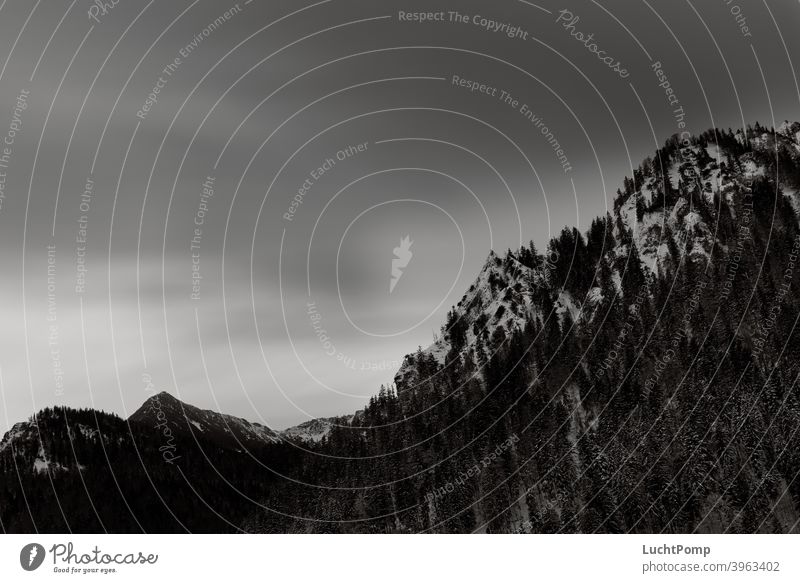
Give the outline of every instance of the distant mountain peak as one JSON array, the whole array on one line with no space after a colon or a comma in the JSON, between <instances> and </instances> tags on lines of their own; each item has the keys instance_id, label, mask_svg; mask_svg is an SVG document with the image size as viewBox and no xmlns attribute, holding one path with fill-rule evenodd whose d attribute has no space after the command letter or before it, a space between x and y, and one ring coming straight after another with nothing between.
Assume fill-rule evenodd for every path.
<instances>
[{"instance_id":1,"label":"distant mountain peak","mask_svg":"<svg viewBox=\"0 0 800 583\"><path fill-rule=\"evenodd\" d=\"M335 417L325 418L316 418L302 423L296 426L286 429L280 433L285 438L291 440L297 440L308 443L316 443L320 442L328 436L334 427L345 427L350 425L354 418L354 415Z\"/></svg>"},{"instance_id":2,"label":"distant mountain peak","mask_svg":"<svg viewBox=\"0 0 800 583\"><path fill-rule=\"evenodd\" d=\"M152 425L156 427L169 427L171 432L189 437L196 437L201 434L204 439L210 441L223 448L239 451L282 441L280 435L264 425L215 411L202 409L185 403L166 391L162 391L148 398L137 411L128 418L129 422Z\"/></svg>"}]
</instances>

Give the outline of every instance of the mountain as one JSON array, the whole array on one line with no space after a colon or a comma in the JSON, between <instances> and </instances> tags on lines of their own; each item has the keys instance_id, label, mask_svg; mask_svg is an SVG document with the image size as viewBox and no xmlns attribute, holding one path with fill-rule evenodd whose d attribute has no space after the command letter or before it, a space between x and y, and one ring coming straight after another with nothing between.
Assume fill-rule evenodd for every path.
<instances>
[{"instance_id":1,"label":"mountain","mask_svg":"<svg viewBox=\"0 0 800 583\"><path fill-rule=\"evenodd\" d=\"M286 471L294 448L286 445L267 428L232 417L200 410L163 393L151 398L127 420L99 411L58 407L44 409L25 422L15 424L0 442L0 520L4 532L237 532L243 519L255 510L277 476Z\"/></svg>"},{"instance_id":2,"label":"mountain","mask_svg":"<svg viewBox=\"0 0 800 583\"><path fill-rule=\"evenodd\" d=\"M282 437L288 440L297 440L307 443L316 443L320 442L328 436L333 428L339 426L348 426L353 420L355 415L354 415L327 418L319 418L308 421L279 432Z\"/></svg>"},{"instance_id":3,"label":"mountain","mask_svg":"<svg viewBox=\"0 0 800 583\"><path fill-rule=\"evenodd\" d=\"M151 397L134 413L129 418L130 422L160 427L162 431L168 431L172 434L187 439L200 439L214 444L221 448L239 452L261 446L280 442L281 438L277 433L263 425L228 415L198 408L184 403L166 392L162 392Z\"/></svg>"},{"instance_id":4,"label":"mountain","mask_svg":"<svg viewBox=\"0 0 800 583\"><path fill-rule=\"evenodd\" d=\"M800 315L796 261L800 254L800 123L784 123L775 130L758 124L741 130L712 130L683 141L675 135L624 179L608 215L595 219L585 233L566 227L540 251L533 245L488 255L472 286L450 311L434 344L405 357L392 387L384 388L351 417L316 419L279 433L261 425L188 405L164 393L153 396L126 421L101 412L49 408L13 428L0 443L0 519L5 530L17 532L83 530L203 532L644 532L796 532L800 523L800 399L797 325Z\"/></svg>"},{"instance_id":5,"label":"mountain","mask_svg":"<svg viewBox=\"0 0 800 583\"><path fill-rule=\"evenodd\" d=\"M800 123L787 123L774 130L757 125L740 131L712 130L684 141L675 135L624 180L609 214L596 219L585 234L567 227L540 253L534 245L489 255L473 285L450 312L435 344L406 357L395 379L395 390L383 390L349 426L332 429L318 456L307 456L296 484L271 494L272 512L252 515L245 525L253 532L795 532L800 518L800 438L800 394L795 383L800 367L794 356L800 348L795 328L800 312L794 263L800 254L798 190L800 186Z\"/></svg>"},{"instance_id":6,"label":"mountain","mask_svg":"<svg viewBox=\"0 0 800 583\"><path fill-rule=\"evenodd\" d=\"M746 198L752 198L754 182L778 175L774 151L780 154L782 169L775 187L782 190L785 199L800 217L798 161L800 157L800 123L784 122L775 132L769 132L760 127L734 133L710 131L686 144L680 144L676 135L652 158L647 158L637 170L633 179L625 178L625 191L617 191L614 216L595 221L586 241L573 229L566 229L538 261L535 248L507 252L503 258L491 251L474 283L451 312L438 340L419 354L407 356L395 379L398 388L413 385L415 378L415 359L431 357L441 366L451 350L461 351L475 349L477 337L490 338L497 332L523 328L531 319L542 324L541 302L535 302L536 290L549 287L559 291L552 304L560 324L567 312L572 321L590 319L604 294L599 281L575 295L573 286L565 285L561 290L553 276L563 262L576 260L576 269L585 268L586 247L604 247L608 251L603 258L609 265L589 265L592 269L607 268L613 284L612 294L621 292L620 283L630 257L637 256L644 272L650 277L657 277L685 260L695 264L708 262L714 249L719 253L728 251L723 238L731 233L714 233L736 220L735 205L745 203L746 213L750 213Z\"/></svg>"},{"instance_id":7,"label":"mountain","mask_svg":"<svg viewBox=\"0 0 800 583\"><path fill-rule=\"evenodd\" d=\"M472 354L481 341L498 340L497 335L512 330L522 330L531 322L541 323L545 317L536 301L537 291L551 285L549 268L546 261L537 267L521 262L527 255L508 252L503 258L491 251L478 276L467 292L448 314L447 322L442 328L439 338L428 348L415 354L407 355L394 379L396 386L403 392L416 389L426 379L415 365L421 359L431 359L441 367L456 354L463 356ZM567 291L562 291L554 300L555 315L561 322L567 312L573 320L580 317L582 304ZM594 294L591 298L584 298L589 305L597 299Z\"/></svg>"}]
</instances>

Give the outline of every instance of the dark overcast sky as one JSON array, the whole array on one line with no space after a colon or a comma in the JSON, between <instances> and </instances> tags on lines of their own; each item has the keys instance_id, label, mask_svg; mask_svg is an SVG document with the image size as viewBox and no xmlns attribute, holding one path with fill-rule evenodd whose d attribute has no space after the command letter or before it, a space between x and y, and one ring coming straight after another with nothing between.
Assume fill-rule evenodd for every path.
<instances>
[{"instance_id":1,"label":"dark overcast sky","mask_svg":"<svg viewBox=\"0 0 800 583\"><path fill-rule=\"evenodd\" d=\"M691 131L797 119L800 96L792 61L799 59L800 4L792 1L696 0L530 2L299 2L124 1L90 20L90 2L7 0L0 10L0 138L13 131L0 211L2 429L47 405L93 406L129 415L149 394L147 381L192 403L284 427L312 417L352 412L393 375L403 354L430 343L448 308L460 299L491 248L501 251L532 239L541 246L565 224L585 228L594 216L604 213L623 177L678 128L652 64L660 61ZM392 294L388 293L393 251L409 235L413 256ZM200 275L200 299L192 300L192 239L201 202L207 205L194 264ZM86 289L76 294L79 220L86 215ZM551 130L571 168L567 173L545 137L522 113L523 104ZM445 22L400 22L399 15L416 11L445 12ZM520 28L515 38L481 27L482 18ZM48 305L48 245L55 245L55 273ZM453 76L488 85L485 94L454 85ZM619 61L626 78L605 65L590 48ZM290 222L284 216L306 179L308 186ZM147 114L136 117L157 85L160 91ZM89 206L80 207L88 178L93 186ZM595 34L589 48L569 33ZM207 177L213 177L213 196L202 197ZM169 75L163 71L183 51L186 55ZM15 111L18 96L26 91L27 109ZM449 21L451 10L467 16L467 23ZM206 34L202 31L230 9L230 13ZM312 178L328 158L336 162ZM517 105L499 99L503 90Z\"/></svg>"}]
</instances>

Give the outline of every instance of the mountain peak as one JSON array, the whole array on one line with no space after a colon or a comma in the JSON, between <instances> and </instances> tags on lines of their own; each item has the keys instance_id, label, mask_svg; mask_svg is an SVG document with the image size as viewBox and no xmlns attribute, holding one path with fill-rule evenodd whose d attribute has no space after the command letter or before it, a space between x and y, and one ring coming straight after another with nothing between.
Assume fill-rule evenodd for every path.
<instances>
[{"instance_id":1,"label":"mountain peak","mask_svg":"<svg viewBox=\"0 0 800 583\"><path fill-rule=\"evenodd\" d=\"M153 425L159 427L168 427L172 433L195 439L200 435L224 449L241 450L281 441L280 436L266 426L229 415L210 410L205 410L185 403L166 391L162 391L148 398L137 411L128 418L130 422Z\"/></svg>"},{"instance_id":2,"label":"mountain peak","mask_svg":"<svg viewBox=\"0 0 800 583\"><path fill-rule=\"evenodd\" d=\"M182 403L182 401L170 393L166 391L160 391L160 392L148 398L145 402L153 400L163 401L170 402L177 402Z\"/></svg>"}]
</instances>

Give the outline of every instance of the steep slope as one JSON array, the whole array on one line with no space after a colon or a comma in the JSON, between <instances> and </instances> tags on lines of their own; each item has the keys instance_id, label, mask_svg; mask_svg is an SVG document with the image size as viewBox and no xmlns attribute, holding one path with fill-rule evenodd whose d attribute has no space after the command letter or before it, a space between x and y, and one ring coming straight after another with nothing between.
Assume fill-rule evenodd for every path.
<instances>
[{"instance_id":1,"label":"steep slope","mask_svg":"<svg viewBox=\"0 0 800 583\"><path fill-rule=\"evenodd\" d=\"M578 232L569 229L551 243L544 257L537 260L535 247L499 256L492 250L473 285L449 314L438 341L419 353L407 355L394 380L400 393L418 388L428 377L420 375L415 364L421 360L445 367L448 357L464 356L475 349L478 340L523 329L531 320L541 324L549 314L542 309L548 306L561 323L567 313L571 322L590 321L604 297L601 270L608 263L606 296L621 292L620 281L631 267L629 257L639 257L644 278L666 276L683 261L706 265L714 252L721 256L729 251L726 238L734 221L747 229L752 213L754 184L764 187L765 176L777 176L772 188L778 188L796 211L800 210L800 123L785 122L774 133L759 127L737 132L710 131L681 143L675 135L654 156L645 160L617 194L614 216L595 222L586 243ZM565 264L576 260L575 270L594 270L594 285L576 285ZM551 307L536 299L538 290L557 292ZM780 174L776 158L784 161Z\"/></svg>"},{"instance_id":2,"label":"steep slope","mask_svg":"<svg viewBox=\"0 0 800 583\"><path fill-rule=\"evenodd\" d=\"M491 251L475 281L455 307L449 312L447 323L442 327L440 337L429 347L415 354L407 355L394 380L399 392L414 391L424 379L414 364L422 360L431 361L440 366L445 366L448 359L459 358L474 350L479 342L498 338L523 329L532 321L541 323L546 315L535 302L537 291L551 288L554 284L551 273L553 266L546 258L535 265L523 263L527 250L517 253L508 252L503 258ZM582 312L582 303L574 298L568 291L563 291L556 299L553 306L561 322L567 312L573 320L580 319ZM588 305L594 305L593 299L588 297Z\"/></svg>"}]
</instances>

